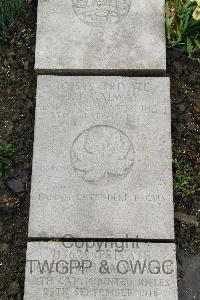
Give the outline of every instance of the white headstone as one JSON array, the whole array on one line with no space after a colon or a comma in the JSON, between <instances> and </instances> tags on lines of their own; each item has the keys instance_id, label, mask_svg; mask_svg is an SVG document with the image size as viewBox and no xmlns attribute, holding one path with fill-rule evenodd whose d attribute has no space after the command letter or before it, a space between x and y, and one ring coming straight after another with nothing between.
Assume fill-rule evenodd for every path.
<instances>
[{"instance_id":1,"label":"white headstone","mask_svg":"<svg viewBox=\"0 0 200 300\"><path fill-rule=\"evenodd\" d=\"M29 237L62 237L66 234L76 237L89 238L121 238L174 239L174 224L172 190L170 112L169 78L132 78L110 77L79 77L39 76L38 80L33 167L30 213Z\"/></svg>"},{"instance_id":2,"label":"white headstone","mask_svg":"<svg viewBox=\"0 0 200 300\"><path fill-rule=\"evenodd\" d=\"M63 244L60 242L36 242L28 243L24 300L81 300L85 299L90 300L151 300L178 300L177 295L177 279L175 249L175 244L152 244L125 242L102 242L82 242L76 243L72 242Z\"/></svg>"},{"instance_id":3,"label":"white headstone","mask_svg":"<svg viewBox=\"0 0 200 300\"><path fill-rule=\"evenodd\" d=\"M67 72L79 72L102 71L120 72L124 74L127 71L146 71L164 72L166 68L166 50L165 37L164 14L164 0L98 0L39 0L38 7L37 35L36 50L36 62L35 67L38 73Z\"/></svg>"}]
</instances>

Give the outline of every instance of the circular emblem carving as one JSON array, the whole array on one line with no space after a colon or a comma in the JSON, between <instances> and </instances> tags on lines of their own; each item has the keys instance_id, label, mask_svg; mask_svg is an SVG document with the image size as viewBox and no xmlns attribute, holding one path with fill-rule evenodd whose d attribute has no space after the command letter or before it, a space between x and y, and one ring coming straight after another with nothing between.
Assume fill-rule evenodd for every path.
<instances>
[{"instance_id":1,"label":"circular emblem carving","mask_svg":"<svg viewBox=\"0 0 200 300\"><path fill-rule=\"evenodd\" d=\"M95 183L111 183L117 180L125 177L130 171L134 163L134 148L132 143L128 136L121 131L113 127L100 125L101 126L97 126L91 127L78 135L73 144L71 150L71 162L75 172L80 177L86 182Z\"/></svg>"},{"instance_id":2,"label":"circular emblem carving","mask_svg":"<svg viewBox=\"0 0 200 300\"><path fill-rule=\"evenodd\" d=\"M80 19L86 23L91 24L95 24L100 25L105 24L116 23L120 21L123 17L127 15L130 9L131 3L132 0L72 0L74 12Z\"/></svg>"}]
</instances>

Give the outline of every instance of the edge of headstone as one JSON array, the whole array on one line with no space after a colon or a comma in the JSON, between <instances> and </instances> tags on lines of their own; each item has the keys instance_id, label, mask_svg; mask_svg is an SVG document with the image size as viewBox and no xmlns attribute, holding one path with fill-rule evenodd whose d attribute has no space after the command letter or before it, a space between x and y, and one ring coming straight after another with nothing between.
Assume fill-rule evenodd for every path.
<instances>
[{"instance_id":1,"label":"edge of headstone","mask_svg":"<svg viewBox=\"0 0 200 300\"><path fill-rule=\"evenodd\" d=\"M38 77L39 75L60 76L110 76L131 77L167 77L166 74L166 68L164 69L134 69L136 70L130 69L115 69L111 70L101 69L68 69L70 70L64 69L43 69L37 68L35 65L35 73Z\"/></svg>"}]
</instances>

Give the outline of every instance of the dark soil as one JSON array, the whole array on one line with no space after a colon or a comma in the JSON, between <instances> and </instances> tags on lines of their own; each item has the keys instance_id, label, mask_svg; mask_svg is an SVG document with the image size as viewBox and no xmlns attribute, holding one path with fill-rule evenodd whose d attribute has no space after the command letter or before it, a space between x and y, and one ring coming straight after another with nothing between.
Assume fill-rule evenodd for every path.
<instances>
[{"instance_id":1,"label":"dark soil","mask_svg":"<svg viewBox=\"0 0 200 300\"><path fill-rule=\"evenodd\" d=\"M0 178L0 299L5 300L9 299L16 300L23 298L23 290L25 259L29 208L29 200L32 154L34 126L35 95L36 91L36 77L33 70L34 63L35 41L36 13L36 6L31 8L32 13L23 25L22 34L14 38L11 45L0 46L0 146L7 144L12 144L16 150L12 157L13 165L6 174L6 178Z\"/></svg>"},{"instance_id":2,"label":"dark soil","mask_svg":"<svg viewBox=\"0 0 200 300\"><path fill-rule=\"evenodd\" d=\"M171 82L172 133L173 145L173 160L178 159L183 164L180 168L174 167L173 173L174 179L174 195L175 217L175 227L177 250L178 272L179 296L179 300L200 300L200 286L197 278L200 276L200 228L199 224L200 218L200 138L200 82L199 78L200 74L200 64L189 59L184 55L175 49L167 51L167 75L170 76ZM179 173L186 175L187 184L181 188L177 188L178 177ZM189 165L190 171L186 166Z\"/></svg>"},{"instance_id":3,"label":"dark soil","mask_svg":"<svg viewBox=\"0 0 200 300\"><path fill-rule=\"evenodd\" d=\"M29 200L31 176L32 149L33 145L35 99L36 87L36 77L33 69L34 63L35 41L36 7L33 7L31 15L24 25L24 37L13 41L12 45L0 46L0 145L11 144L17 149L12 157L13 165L8 170L5 177L0 179L0 300L10 299L17 300L23 299L23 291L25 260L29 209ZM192 61L176 50L168 50L167 57L168 70L167 74L171 79L172 119L173 153L173 158L181 161L182 167L174 166L174 194L177 252L178 261L179 299L183 300L200 299L200 292L194 280L199 274L196 266L199 250L200 236L198 209L200 212L198 174L200 159L199 148L200 90L200 64ZM186 176L186 183L181 187L177 187L177 181L180 177L182 171ZM187 164L191 165L188 172L187 168Z\"/></svg>"}]
</instances>

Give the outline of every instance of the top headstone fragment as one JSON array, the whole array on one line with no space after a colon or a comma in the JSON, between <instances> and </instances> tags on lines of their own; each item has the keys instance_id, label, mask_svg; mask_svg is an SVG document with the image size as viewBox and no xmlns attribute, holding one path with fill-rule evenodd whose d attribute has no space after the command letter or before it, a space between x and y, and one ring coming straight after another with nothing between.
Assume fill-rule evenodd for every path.
<instances>
[{"instance_id":1,"label":"top headstone fragment","mask_svg":"<svg viewBox=\"0 0 200 300\"><path fill-rule=\"evenodd\" d=\"M166 68L165 32L164 27L164 0L148 0L143 1L139 0L39 0L38 7L37 37L36 50L36 59L35 68L38 74L59 73L74 73L117 74L140 71L152 73L164 73Z\"/></svg>"}]
</instances>

